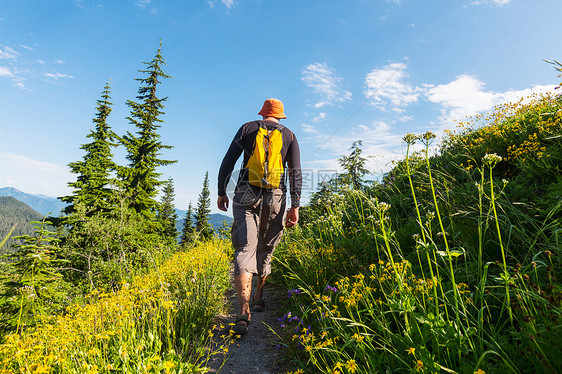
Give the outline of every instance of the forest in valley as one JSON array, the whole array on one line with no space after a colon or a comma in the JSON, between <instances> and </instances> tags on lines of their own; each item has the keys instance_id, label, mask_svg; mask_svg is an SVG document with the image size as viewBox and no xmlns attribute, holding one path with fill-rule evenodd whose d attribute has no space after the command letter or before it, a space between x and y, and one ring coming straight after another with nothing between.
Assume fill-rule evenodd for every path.
<instances>
[{"instance_id":1,"label":"forest in valley","mask_svg":"<svg viewBox=\"0 0 562 374\"><path fill-rule=\"evenodd\" d=\"M342 172L325 182L302 209L298 227L287 231L274 256L272 282L287 292L278 340L282 355L297 373L562 373L561 355L562 183L562 95L546 95L498 106L493 112L467 120L454 132L449 132L437 145L435 133L405 134L406 155L378 180L370 181L361 139L351 145L349 154L338 159ZM93 126L82 147L84 158L68 164L77 181L67 183L74 192L60 199L68 204L62 214L36 221L34 234L18 236L15 230L0 239L1 248L13 238L20 240L0 266L0 373L205 373L210 358L217 355L226 360L229 345L237 343L234 334L220 335L213 321L225 308L224 294L230 286L231 243L220 233L215 232L209 222L210 196L207 172L197 204L189 206L181 233L176 228L173 179L162 180L160 169L177 161L162 158L167 148L158 133L166 99L158 96L158 87L168 78L163 69L165 62L160 47L151 61L143 64L137 79L139 86L136 98L128 101L130 131L119 136L110 128L111 86L106 84L97 103ZM127 165L116 164L113 155L117 146L125 150ZM562 72L562 65L554 60L555 69Z\"/></svg>"}]
</instances>

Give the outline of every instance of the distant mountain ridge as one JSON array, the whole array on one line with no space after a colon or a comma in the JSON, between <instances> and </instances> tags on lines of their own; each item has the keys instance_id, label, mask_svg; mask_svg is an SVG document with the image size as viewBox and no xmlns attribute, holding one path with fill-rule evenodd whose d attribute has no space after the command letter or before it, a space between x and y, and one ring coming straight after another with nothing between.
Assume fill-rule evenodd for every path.
<instances>
[{"instance_id":1,"label":"distant mountain ridge","mask_svg":"<svg viewBox=\"0 0 562 374\"><path fill-rule=\"evenodd\" d=\"M210 217L209 221L216 233L226 222L227 227L231 225L233 221L233 218L222 214L217 213L213 213L208 216ZM176 227L180 234L183 229L184 224L187 211L183 210L176 209L177 219Z\"/></svg>"},{"instance_id":2,"label":"distant mountain ridge","mask_svg":"<svg viewBox=\"0 0 562 374\"><path fill-rule=\"evenodd\" d=\"M58 216L67 204L53 197L35 194L29 194L12 187L4 187L0 189L0 197L12 197L26 204L34 210L44 215ZM226 221L229 226L233 221L232 217L217 213L212 213L210 216L210 223L214 226L215 231L223 226L223 221ZM176 209L177 219L177 227L180 232L182 230L186 214L185 210Z\"/></svg>"},{"instance_id":3,"label":"distant mountain ridge","mask_svg":"<svg viewBox=\"0 0 562 374\"><path fill-rule=\"evenodd\" d=\"M44 215L32 209L29 205L10 196L0 196L0 242L7 237L8 233L14 228L10 237L0 249L0 254L12 253L14 250L11 245L19 242L13 239L14 237L22 235L28 235L32 236L35 230L32 221L40 221L43 219Z\"/></svg>"},{"instance_id":4,"label":"distant mountain ridge","mask_svg":"<svg viewBox=\"0 0 562 374\"><path fill-rule=\"evenodd\" d=\"M67 204L53 197L35 194L29 194L12 187L0 188L0 196L8 197L12 197L26 204L36 211L44 215L58 216Z\"/></svg>"}]
</instances>

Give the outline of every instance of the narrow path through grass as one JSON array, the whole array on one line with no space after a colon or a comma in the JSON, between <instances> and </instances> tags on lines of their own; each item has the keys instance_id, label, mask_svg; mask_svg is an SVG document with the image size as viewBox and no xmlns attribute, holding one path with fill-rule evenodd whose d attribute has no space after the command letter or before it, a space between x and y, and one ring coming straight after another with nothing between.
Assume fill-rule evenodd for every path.
<instances>
[{"instance_id":1,"label":"narrow path through grass","mask_svg":"<svg viewBox=\"0 0 562 374\"><path fill-rule=\"evenodd\" d=\"M250 325L247 334L236 340L229 348L227 359L221 369L222 357L214 356L209 362L210 373L230 374L245 373L276 374L290 371L282 361L281 353L278 348L279 340L275 333L271 331L270 327L280 332L278 319L282 316L281 307L283 299L287 293L281 288L273 286L267 286L264 292L267 305L264 313L253 312ZM227 334L231 323L236 319L238 308L237 296L233 283L231 288L224 297L227 304L227 312L219 316L217 324L224 327L219 335ZM255 279L253 289L255 290Z\"/></svg>"}]
</instances>

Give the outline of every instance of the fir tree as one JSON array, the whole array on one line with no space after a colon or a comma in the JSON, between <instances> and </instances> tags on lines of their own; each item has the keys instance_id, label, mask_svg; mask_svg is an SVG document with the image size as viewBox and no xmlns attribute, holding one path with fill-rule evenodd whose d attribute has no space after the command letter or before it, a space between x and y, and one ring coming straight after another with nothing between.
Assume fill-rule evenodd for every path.
<instances>
[{"instance_id":1,"label":"fir tree","mask_svg":"<svg viewBox=\"0 0 562 374\"><path fill-rule=\"evenodd\" d=\"M369 171L365 166L367 158L361 156L362 152L361 146L363 141L359 140L360 141L355 141L350 149L353 152L348 156L343 156L338 159L341 167L346 171L338 176L338 182L348 185L354 189L363 189L365 182L363 178Z\"/></svg>"},{"instance_id":2,"label":"fir tree","mask_svg":"<svg viewBox=\"0 0 562 374\"><path fill-rule=\"evenodd\" d=\"M209 221L210 219L210 197L208 177L208 171L206 173L204 181L202 191L199 196L197 205L197 209L195 213L195 227L196 231L201 238L205 240L210 239L213 235L213 229Z\"/></svg>"},{"instance_id":3,"label":"fir tree","mask_svg":"<svg viewBox=\"0 0 562 374\"><path fill-rule=\"evenodd\" d=\"M192 205L190 201L187 211L180 241L180 245L183 247L193 242L195 234L194 221L194 215Z\"/></svg>"},{"instance_id":4,"label":"fir tree","mask_svg":"<svg viewBox=\"0 0 562 374\"><path fill-rule=\"evenodd\" d=\"M58 239L44 227L52 223L44 220L40 222L31 222L38 225L34 236L23 235L15 238L22 240L23 244L13 245L18 249L16 253L7 256L12 260L8 265L11 269L3 288L0 297L3 301L0 305L0 329L3 333L16 330L20 331L26 326L32 326L43 316L51 314L58 306L62 299L62 294L60 284L61 275L57 272L55 259L58 248L57 244Z\"/></svg>"},{"instance_id":5,"label":"fir tree","mask_svg":"<svg viewBox=\"0 0 562 374\"><path fill-rule=\"evenodd\" d=\"M61 197L62 201L70 204L63 210L67 215L76 212L76 204L81 203L86 207L89 215L99 212L106 212L111 210L115 202L114 192L111 186L115 182L110 173L117 168L112 160L113 156L111 148L118 145L112 141L117 137L107 123L107 119L112 110L110 99L110 86L108 82L104 88L101 97L97 102L97 113L93 121L96 127L86 136L93 141L80 147L86 152L81 161L73 162L69 164L71 172L78 175L76 182L71 182L67 184L74 189L73 195Z\"/></svg>"},{"instance_id":6,"label":"fir tree","mask_svg":"<svg viewBox=\"0 0 562 374\"><path fill-rule=\"evenodd\" d=\"M158 179L161 174L156 171L157 167L171 164L177 161L159 159L161 150L173 148L172 146L164 145L160 140L160 136L157 131L163 121L159 118L163 113L164 103L167 98L158 98L155 91L163 78L169 78L162 69L165 62L162 56L161 45L152 61L143 63L147 65L146 70L138 70L147 77L135 79L142 84L138 91L137 102L128 99L127 104L131 109L131 114L127 118L131 124L135 126L137 130L135 134L129 132L120 139L127 151L127 158L130 166L121 168L119 174L124 181L127 194L130 200L130 206L148 218L152 218L158 204L155 199L158 188L163 182Z\"/></svg>"},{"instance_id":7,"label":"fir tree","mask_svg":"<svg viewBox=\"0 0 562 374\"><path fill-rule=\"evenodd\" d=\"M171 178L164 182L163 193L159 208L159 213L158 217L161 224L163 228L163 235L172 239L177 240L178 233L176 227L177 215L175 211L174 202L175 195L174 190L173 182L172 178Z\"/></svg>"}]
</instances>

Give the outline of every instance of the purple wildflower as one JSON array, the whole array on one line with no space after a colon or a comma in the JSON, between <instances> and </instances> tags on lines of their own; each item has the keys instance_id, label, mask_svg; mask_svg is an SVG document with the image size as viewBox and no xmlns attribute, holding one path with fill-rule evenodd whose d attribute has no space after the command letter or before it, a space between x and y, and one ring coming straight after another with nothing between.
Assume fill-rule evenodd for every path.
<instances>
[{"instance_id":1,"label":"purple wildflower","mask_svg":"<svg viewBox=\"0 0 562 374\"><path fill-rule=\"evenodd\" d=\"M329 285L326 285L325 290L330 290L334 292L335 293L339 292L338 291L336 287L333 287Z\"/></svg>"},{"instance_id":2,"label":"purple wildflower","mask_svg":"<svg viewBox=\"0 0 562 374\"><path fill-rule=\"evenodd\" d=\"M288 291L288 298L292 297L294 295L299 295L301 294L301 290L299 289L292 289Z\"/></svg>"}]
</instances>

